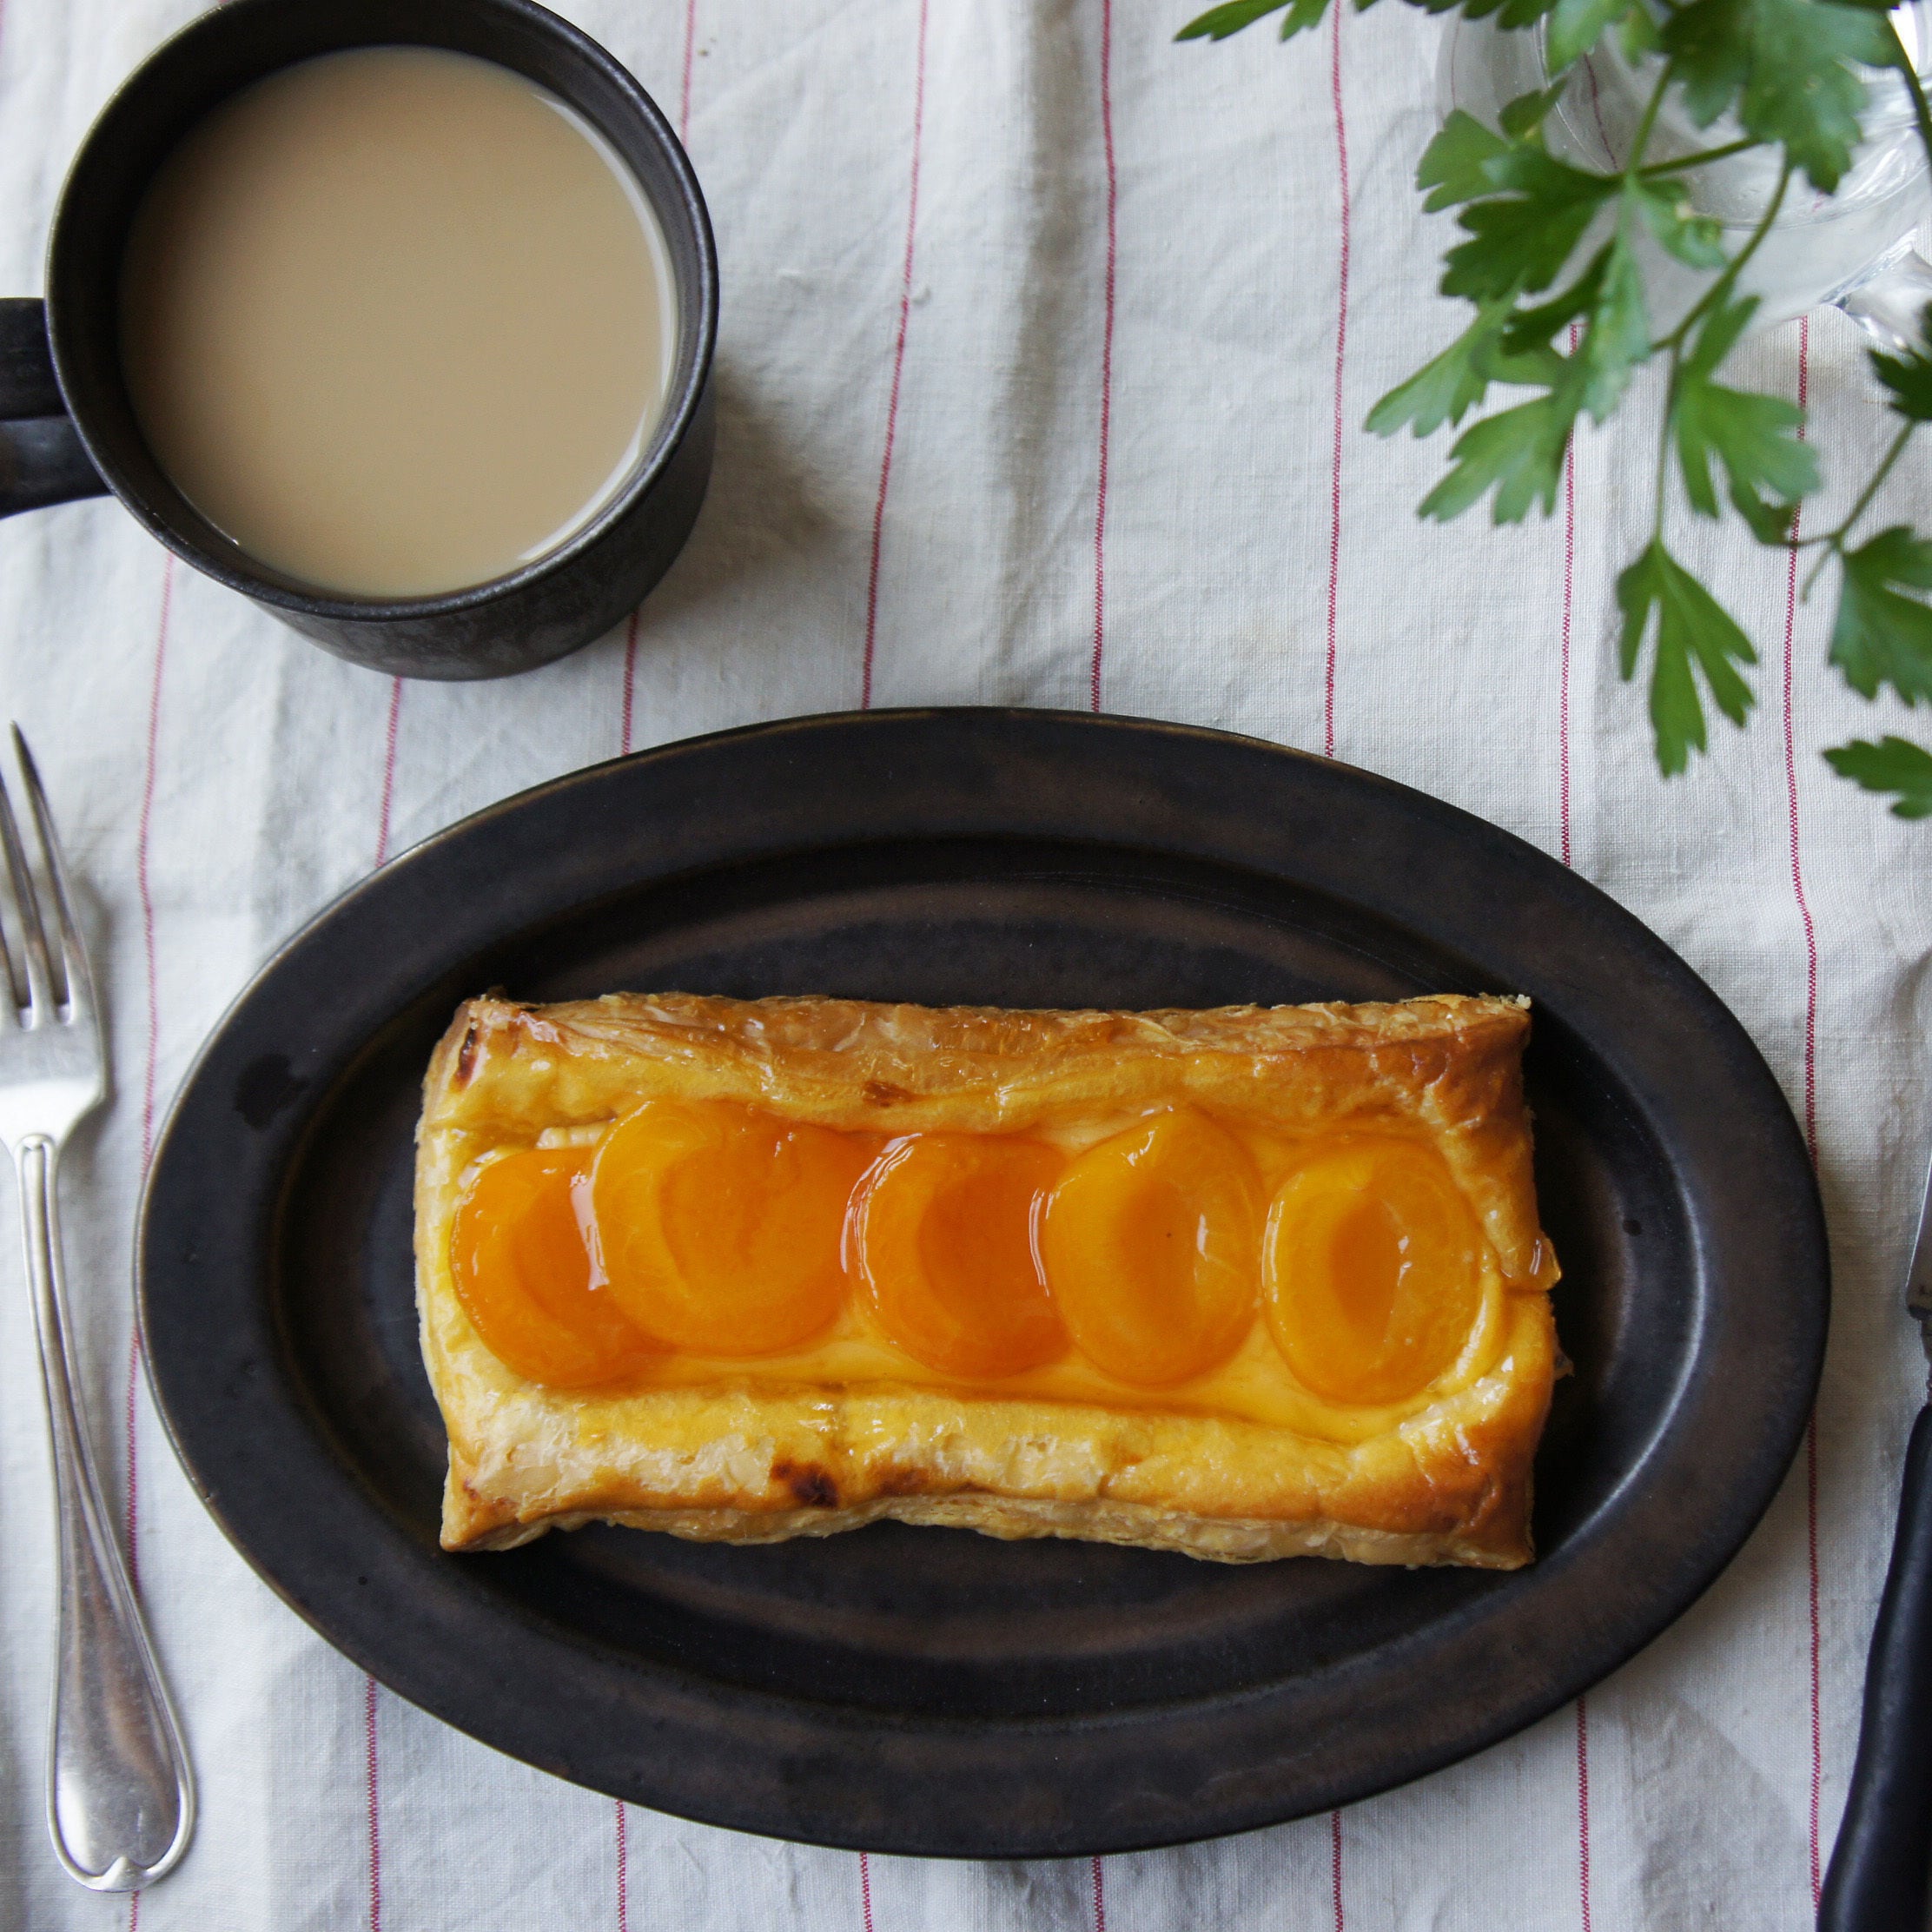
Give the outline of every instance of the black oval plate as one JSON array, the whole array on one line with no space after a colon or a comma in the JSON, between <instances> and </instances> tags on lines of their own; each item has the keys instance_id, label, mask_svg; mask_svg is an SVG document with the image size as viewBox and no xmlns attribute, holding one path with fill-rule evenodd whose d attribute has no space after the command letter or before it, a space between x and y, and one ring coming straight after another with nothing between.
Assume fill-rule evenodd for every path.
<instances>
[{"instance_id":1,"label":"black oval plate","mask_svg":"<svg viewBox=\"0 0 1932 1932\"><path fill-rule=\"evenodd\" d=\"M1613 1669L1680 1613L1728 1562L1767 1505L1797 1445L1819 1373L1829 1296L1823 1221L1809 1161L1782 1092L1732 1016L1673 953L1598 890L1518 839L1445 804L1340 764L1199 729L1029 711L934 711L796 720L678 744L565 777L439 835L347 894L270 962L213 1035L173 1111L142 1209L141 1284L148 1358L166 1426L198 1491L248 1560L318 1631L397 1692L501 1750L637 1803L757 1833L891 1852L1002 1857L1117 1851L1255 1827L1357 1799L1459 1758L1530 1724ZM1578 1372L1561 1384L1538 1466L1538 1563L1515 1575L1368 1568L1310 1558L1232 1568L1170 1554L881 1525L837 1538L742 1549L596 1527L499 1555L446 1556L435 1540L446 1444L418 1356L410 1255L412 1135L427 1055L460 998L497 985L536 1001L628 988L1036 1006L1147 1007L1522 990L1536 1002L1529 1071L1543 1215L1568 1273L1556 1296L1560 1335Z\"/></svg>"}]
</instances>

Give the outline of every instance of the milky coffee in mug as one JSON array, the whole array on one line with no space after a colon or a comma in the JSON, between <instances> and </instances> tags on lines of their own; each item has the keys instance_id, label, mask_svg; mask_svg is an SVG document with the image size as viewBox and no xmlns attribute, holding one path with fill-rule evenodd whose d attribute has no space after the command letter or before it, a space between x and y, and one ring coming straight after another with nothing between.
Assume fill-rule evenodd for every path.
<instances>
[{"instance_id":1,"label":"milky coffee in mug","mask_svg":"<svg viewBox=\"0 0 1932 1932\"><path fill-rule=\"evenodd\" d=\"M663 235L633 175L586 119L525 76L475 56L426 46L368 46L310 57L267 76L207 113L169 154L135 214L121 275L121 361L134 410L154 458L192 506L260 564L321 592L377 600L432 596L490 581L552 550L597 513L630 472L662 414L677 348L676 294Z\"/></svg>"}]
</instances>

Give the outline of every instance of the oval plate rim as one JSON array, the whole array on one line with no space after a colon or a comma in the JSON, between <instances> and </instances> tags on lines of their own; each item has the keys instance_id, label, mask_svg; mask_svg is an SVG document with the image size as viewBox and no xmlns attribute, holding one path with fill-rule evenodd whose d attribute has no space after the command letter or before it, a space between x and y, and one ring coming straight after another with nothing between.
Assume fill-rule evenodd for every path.
<instances>
[{"instance_id":1,"label":"oval plate rim","mask_svg":"<svg viewBox=\"0 0 1932 1932\"><path fill-rule=\"evenodd\" d=\"M495 804L433 836L348 889L279 948L228 1008L186 1076L156 1147L141 1208L136 1266L143 1356L159 1415L189 1481L243 1558L325 1638L394 1691L494 1748L610 1795L710 1824L846 1849L959 1857L1082 1856L1141 1849L1254 1828L1348 1803L1444 1767L1523 1730L1612 1671L1678 1618L1727 1565L1766 1511L1798 1448L1821 1374L1830 1291L1824 1223L1812 1167L1787 1099L1743 1027L1683 959L1607 895L1532 844L1459 808L1337 761L1207 727L1079 712L963 706L819 714L689 738L570 773ZM1734 1210L1702 1268L1698 1327L1666 1418L1586 1538L1542 1558L1499 1614L1454 1648L1407 1638L1324 1675L1318 1697L1301 1681L1111 1713L976 1723L810 1703L624 1658L517 1616L463 1581L465 1558L425 1550L356 1479L294 1387L261 1373L274 1324L255 1274L311 1114L380 1029L436 982L424 957L459 968L491 922L470 904L424 942L420 906L451 909L553 817L618 828L533 879L494 938L538 928L604 896L773 851L854 842L866 803L786 793L786 774L816 764L830 773L891 771L899 790L872 838L1069 836L1227 863L1231 843L1246 869L1406 923L1473 962L1540 945L1544 967L1498 976L1511 991L1556 984L1567 1023L1644 1069L1660 1106L1722 1074L1762 1188L1755 1222ZM365 963L327 1024L336 1061L316 1066L314 1094L262 1128L237 1128L235 1073L286 1039L290 1004L328 985L343 956ZM1443 1670L1508 1668L1512 1691L1454 1719L1424 1722L1393 1693ZM1651 1570L1639 1604L1601 1615L1590 1568L1642 1551ZM1457 897L1479 879L1512 886L1513 944ZM1377 872L1393 849L1435 859L1432 916L1417 916L1413 881ZM469 1670L467 1645L486 1638L539 1668L537 1684ZM728 1796L693 1799L682 1766L693 1750L729 1761ZM1646 1534L1632 1518L1661 1479L1690 1486L1664 1532ZM791 1751L829 1767L823 1795L803 1802L778 1770ZM1724 1407L1711 1383L1720 1363L1757 1374L1760 1401ZM994 766L1024 773L1044 789L1022 804L976 781ZM275 1469L243 1472L264 1420L278 1430ZM1100 1787L1123 1751L1142 1774L1131 1790ZM969 1790L965 1819L935 1816L937 1794ZM608 810L623 796L657 805L664 823ZM236 1333L210 1346L210 1294ZM1304 824L1331 830L1333 847L1293 839ZM782 797L792 822L781 837L768 819ZM739 789L693 783L707 764Z\"/></svg>"}]
</instances>

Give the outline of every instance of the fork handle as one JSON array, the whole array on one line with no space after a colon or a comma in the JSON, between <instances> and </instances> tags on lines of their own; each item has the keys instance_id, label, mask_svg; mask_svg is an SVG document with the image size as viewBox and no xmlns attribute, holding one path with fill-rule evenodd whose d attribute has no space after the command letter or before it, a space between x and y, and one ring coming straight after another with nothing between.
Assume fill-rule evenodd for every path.
<instances>
[{"instance_id":1,"label":"fork handle","mask_svg":"<svg viewBox=\"0 0 1932 1932\"><path fill-rule=\"evenodd\" d=\"M57 1144L45 1135L25 1136L16 1148L26 1260L46 1395L56 1492L59 1553L56 1660L49 1755L48 1820L56 1850L69 1875L93 1890L134 1891L170 1869L184 1851L194 1824L195 1796L188 1761L103 1500L79 1413L67 1327L56 1202Z\"/></svg>"}]
</instances>

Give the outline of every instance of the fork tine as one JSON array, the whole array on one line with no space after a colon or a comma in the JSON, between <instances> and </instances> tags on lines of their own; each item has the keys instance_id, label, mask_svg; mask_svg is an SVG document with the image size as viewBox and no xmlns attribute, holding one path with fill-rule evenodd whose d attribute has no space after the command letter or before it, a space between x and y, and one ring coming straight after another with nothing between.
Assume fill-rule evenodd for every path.
<instances>
[{"instance_id":1,"label":"fork tine","mask_svg":"<svg viewBox=\"0 0 1932 1932\"><path fill-rule=\"evenodd\" d=\"M92 1011L92 985L89 963L73 911L71 890L64 859L36 764L17 723L11 726L12 739L27 791L30 813L52 899L52 910L59 943L59 991L71 1017L86 1018Z\"/></svg>"},{"instance_id":2,"label":"fork tine","mask_svg":"<svg viewBox=\"0 0 1932 1932\"><path fill-rule=\"evenodd\" d=\"M18 1022L22 1011L30 1002L30 992L20 966L23 956L13 896L7 889L0 874L0 1028ZM0 793L3 793L4 779L0 776Z\"/></svg>"},{"instance_id":3,"label":"fork tine","mask_svg":"<svg viewBox=\"0 0 1932 1932\"><path fill-rule=\"evenodd\" d=\"M27 977L27 1009L30 1024L54 1016L51 978L37 901L4 777L0 775L0 848L4 858L3 877L0 877L0 901L21 936L21 949Z\"/></svg>"},{"instance_id":4,"label":"fork tine","mask_svg":"<svg viewBox=\"0 0 1932 1932\"><path fill-rule=\"evenodd\" d=\"M10 940L5 927L11 908L11 894L0 889L0 989L5 995L4 1002L0 1003L0 1027L17 1022L30 997L30 991L25 983L17 959L19 949L17 939Z\"/></svg>"}]
</instances>

